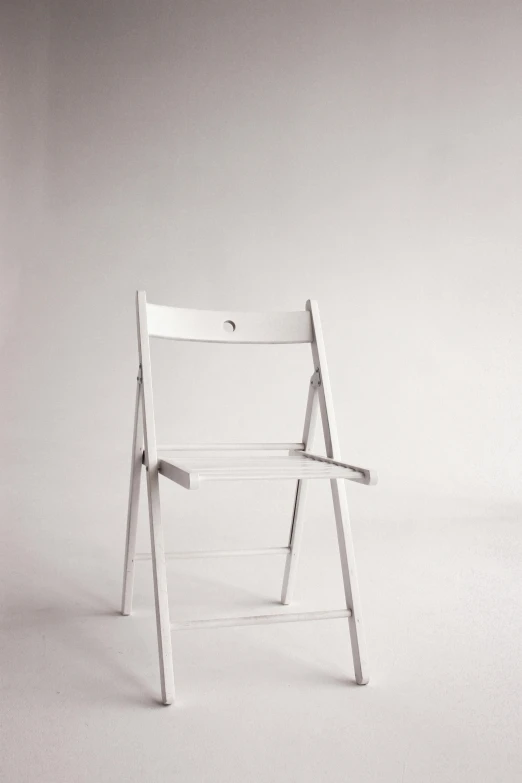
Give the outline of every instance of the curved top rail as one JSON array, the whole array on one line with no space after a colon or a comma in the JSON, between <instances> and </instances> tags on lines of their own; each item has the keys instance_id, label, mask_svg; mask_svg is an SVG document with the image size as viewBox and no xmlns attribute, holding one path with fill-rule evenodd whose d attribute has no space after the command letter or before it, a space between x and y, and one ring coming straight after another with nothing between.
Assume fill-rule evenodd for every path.
<instances>
[{"instance_id":1,"label":"curved top rail","mask_svg":"<svg viewBox=\"0 0 522 783\"><path fill-rule=\"evenodd\" d=\"M224 343L248 343L275 344L312 343L313 331L310 313L306 311L260 313L186 309L146 303L147 319L147 330L150 337L178 340Z\"/></svg>"}]
</instances>

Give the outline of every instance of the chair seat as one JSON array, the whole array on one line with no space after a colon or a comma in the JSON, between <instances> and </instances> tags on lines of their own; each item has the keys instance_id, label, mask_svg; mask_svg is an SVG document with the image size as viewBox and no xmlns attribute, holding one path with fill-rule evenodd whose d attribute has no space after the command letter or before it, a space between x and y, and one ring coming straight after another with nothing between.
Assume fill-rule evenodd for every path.
<instances>
[{"instance_id":1,"label":"chair seat","mask_svg":"<svg viewBox=\"0 0 522 783\"><path fill-rule=\"evenodd\" d=\"M323 457L304 452L277 456L207 452L188 452L176 451L174 455L164 456L159 460L159 473L188 489L197 489L202 481L244 480L317 479L346 479L366 484L375 483L374 475L369 471Z\"/></svg>"}]
</instances>

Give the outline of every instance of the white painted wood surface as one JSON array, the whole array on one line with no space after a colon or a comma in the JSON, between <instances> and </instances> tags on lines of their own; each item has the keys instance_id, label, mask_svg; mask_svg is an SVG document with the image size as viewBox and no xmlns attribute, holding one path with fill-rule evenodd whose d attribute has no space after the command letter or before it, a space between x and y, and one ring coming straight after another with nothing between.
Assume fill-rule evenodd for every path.
<instances>
[{"instance_id":1,"label":"white painted wood surface","mask_svg":"<svg viewBox=\"0 0 522 783\"><path fill-rule=\"evenodd\" d=\"M262 455L248 456L243 455L231 456L222 454L198 455L178 453L172 456L162 457L159 461L159 473L188 489L198 489L202 482L214 481L322 479L341 478L363 482L366 476L360 471L355 471L349 466L338 462L326 463L319 460L308 459L301 454L278 456L266 456Z\"/></svg>"},{"instance_id":2,"label":"white painted wood surface","mask_svg":"<svg viewBox=\"0 0 522 783\"><path fill-rule=\"evenodd\" d=\"M249 451L300 451L304 450L304 443L215 443L213 444L183 444L157 445L157 452L172 451L230 451L238 452Z\"/></svg>"},{"instance_id":3,"label":"white painted wood surface","mask_svg":"<svg viewBox=\"0 0 522 783\"><path fill-rule=\"evenodd\" d=\"M165 705L174 700L174 681L170 629L209 628L328 619L348 619L356 679L360 685L368 682L368 668L344 479L367 484L376 482L376 473L341 462L326 357L318 309L315 302L308 302L304 312L271 314L192 311L147 304L145 292L137 292L138 343L140 367L135 413L126 543L122 611L125 615L131 611L134 564L136 560L152 559L162 699ZM183 340L237 343L311 343L315 369L310 385L302 443L245 443L156 445L149 336ZM286 558L281 601L286 604L291 600L303 531L303 512L308 480L330 479L344 587L346 609L292 614L278 614L170 623L167 584L166 559L180 559L285 554ZM201 482L212 480L298 480L289 546L262 549L179 552L165 553L159 498L159 477L160 473L188 489L198 488ZM135 553L139 482L143 463L146 467L151 543L151 553ZM318 408L321 414L327 457L310 452Z\"/></svg>"},{"instance_id":4,"label":"white painted wood surface","mask_svg":"<svg viewBox=\"0 0 522 783\"><path fill-rule=\"evenodd\" d=\"M289 551L289 547L272 547L268 548L237 550L201 550L181 552L165 552L165 559L189 559L231 557L255 556L276 555L286 555ZM136 553L135 560L151 560L151 553Z\"/></svg>"},{"instance_id":5,"label":"white painted wood surface","mask_svg":"<svg viewBox=\"0 0 522 783\"><path fill-rule=\"evenodd\" d=\"M172 630L198 630L225 627L250 626L255 625L324 620L342 619L350 617L350 610L327 610L325 611L314 611L301 613L285 614L273 614L253 616L248 616L232 618L218 618L172 623Z\"/></svg>"},{"instance_id":6,"label":"white painted wood surface","mask_svg":"<svg viewBox=\"0 0 522 783\"><path fill-rule=\"evenodd\" d=\"M290 536L289 547L290 551L286 559L281 596L281 604L288 605L292 601L295 584L299 556L302 539L304 522L304 513L308 484L306 480L300 478L297 485ZM310 448L313 442L317 417L317 395L315 385L310 381L302 440L306 449Z\"/></svg>"},{"instance_id":7,"label":"white painted wood surface","mask_svg":"<svg viewBox=\"0 0 522 783\"><path fill-rule=\"evenodd\" d=\"M378 483L378 478L376 470L367 469L347 464L334 459L317 455L303 450L302 456L316 461L345 468L349 468L354 471L362 474L363 479L353 478L351 479L356 481L359 480L363 483L369 485L374 485Z\"/></svg>"},{"instance_id":8,"label":"white painted wood surface","mask_svg":"<svg viewBox=\"0 0 522 783\"><path fill-rule=\"evenodd\" d=\"M132 613L132 603L136 538L140 489L143 452L143 427L141 381L140 373L137 380L133 437L131 463L131 467L125 551L123 588L122 595L122 606L121 611L124 616Z\"/></svg>"},{"instance_id":9,"label":"white painted wood surface","mask_svg":"<svg viewBox=\"0 0 522 783\"><path fill-rule=\"evenodd\" d=\"M140 363L142 370L142 392L143 416L150 530L157 631L162 699L164 704L172 704L175 694L169 610L167 577L165 558L165 550L160 507L158 461L156 446L151 365L149 340L147 327L146 298L144 292L137 292L137 303L138 344Z\"/></svg>"},{"instance_id":10,"label":"white painted wood surface","mask_svg":"<svg viewBox=\"0 0 522 783\"><path fill-rule=\"evenodd\" d=\"M367 684L369 680L368 664L365 638L363 626L358 584L345 485L340 479L332 479L331 485L346 604L351 613L349 620L349 626L356 681L359 685ZM307 306L311 314L314 332L314 339L312 343L312 352L316 368L319 372L321 380L318 391L327 456L335 460L340 460L340 454L326 354L318 306L315 301L308 301Z\"/></svg>"},{"instance_id":11,"label":"white painted wood surface","mask_svg":"<svg viewBox=\"0 0 522 783\"><path fill-rule=\"evenodd\" d=\"M149 336L180 340L226 343L251 343L272 344L311 343L312 333L310 314L306 311L262 313L197 310L146 304Z\"/></svg>"}]
</instances>

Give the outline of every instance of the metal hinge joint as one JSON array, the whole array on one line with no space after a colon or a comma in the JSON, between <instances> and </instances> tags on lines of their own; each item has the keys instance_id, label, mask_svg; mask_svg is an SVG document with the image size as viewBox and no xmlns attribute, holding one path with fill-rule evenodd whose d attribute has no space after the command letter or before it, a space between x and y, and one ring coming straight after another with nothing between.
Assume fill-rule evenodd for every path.
<instances>
[{"instance_id":1,"label":"metal hinge joint","mask_svg":"<svg viewBox=\"0 0 522 783\"><path fill-rule=\"evenodd\" d=\"M312 387L316 388L320 386L322 382L321 380L321 376L319 368L317 368L313 374L310 381Z\"/></svg>"}]
</instances>

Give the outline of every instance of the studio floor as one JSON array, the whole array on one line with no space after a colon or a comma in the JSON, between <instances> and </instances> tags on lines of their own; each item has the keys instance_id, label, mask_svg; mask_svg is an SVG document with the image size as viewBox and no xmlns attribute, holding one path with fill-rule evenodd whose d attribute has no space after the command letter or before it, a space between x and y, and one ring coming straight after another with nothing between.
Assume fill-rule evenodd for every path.
<instances>
[{"instance_id":1,"label":"studio floor","mask_svg":"<svg viewBox=\"0 0 522 783\"><path fill-rule=\"evenodd\" d=\"M63 517L74 498L66 492L54 508L19 494L23 515L3 552L1 572L4 607L2 623L2 729L1 778L4 783L165 783L171 780L203 783L315 781L370 783L515 783L522 780L521 706L522 698L522 534L517 510L485 506L480 513L438 508L418 497L408 515L353 522L372 676L368 687L354 685L348 631L345 620L174 633L177 704L165 708L160 702L150 562L140 563L136 579L134 615L126 618L118 613L124 532L120 526L104 540L101 531L108 520L83 521L81 533ZM172 615L181 618L277 611L283 564L279 558L173 561L169 567ZM336 549L312 533L305 541L297 588L297 609L342 608Z\"/></svg>"}]
</instances>

